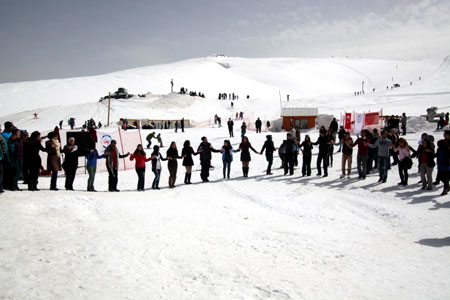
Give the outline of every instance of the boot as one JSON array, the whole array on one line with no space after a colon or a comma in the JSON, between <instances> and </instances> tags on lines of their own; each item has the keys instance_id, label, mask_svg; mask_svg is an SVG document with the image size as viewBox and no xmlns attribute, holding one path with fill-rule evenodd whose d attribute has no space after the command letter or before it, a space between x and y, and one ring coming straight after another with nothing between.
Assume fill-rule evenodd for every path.
<instances>
[{"instance_id":1,"label":"boot","mask_svg":"<svg viewBox=\"0 0 450 300\"><path fill-rule=\"evenodd\" d=\"M168 184L169 184L169 188L172 188L172 177L169 177Z\"/></svg>"},{"instance_id":2,"label":"boot","mask_svg":"<svg viewBox=\"0 0 450 300\"><path fill-rule=\"evenodd\" d=\"M188 173L188 184L192 184L191 181L191 177L192 173Z\"/></svg>"},{"instance_id":3,"label":"boot","mask_svg":"<svg viewBox=\"0 0 450 300\"><path fill-rule=\"evenodd\" d=\"M185 173L185 177L184 182L185 184L189 184L188 183L189 174L187 173Z\"/></svg>"},{"instance_id":4,"label":"boot","mask_svg":"<svg viewBox=\"0 0 450 300\"><path fill-rule=\"evenodd\" d=\"M172 186L174 189L175 185L176 179L178 177L175 176L173 177L172 178Z\"/></svg>"},{"instance_id":5,"label":"boot","mask_svg":"<svg viewBox=\"0 0 450 300\"><path fill-rule=\"evenodd\" d=\"M242 167L243 175L243 177L246 177L245 168L246 167Z\"/></svg>"},{"instance_id":6,"label":"boot","mask_svg":"<svg viewBox=\"0 0 450 300\"><path fill-rule=\"evenodd\" d=\"M249 169L249 167L246 167L245 176L246 177L248 177Z\"/></svg>"}]
</instances>

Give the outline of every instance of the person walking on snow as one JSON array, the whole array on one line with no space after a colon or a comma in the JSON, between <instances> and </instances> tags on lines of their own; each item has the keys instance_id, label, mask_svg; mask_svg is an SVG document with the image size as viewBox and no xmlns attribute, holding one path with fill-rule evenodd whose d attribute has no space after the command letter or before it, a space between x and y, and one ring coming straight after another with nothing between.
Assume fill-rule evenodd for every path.
<instances>
[{"instance_id":1,"label":"person walking on snow","mask_svg":"<svg viewBox=\"0 0 450 300\"><path fill-rule=\"evenodd\" d=\"M401 119L401 123L402 135L406 135L406 128L407 122L407 118L405 113L403 113Z\"/></svg>"},{"instance_id":2,"label":"person walking on snow","mask_svg":"<svg viewBox=\"0 0 450 300\"><path fill-rule=\"evenodd\" d=\"M233 131L234 123L231 119L230 117L227 123L229 133L230 137L234 137Z\"/></svg>"},{"instance_id":3,"label":"person walking on snow","mask_svg":"<svg viewBox=\"0 0 450 300\"><path fill-rule=\"evenodd\" d=\"M259 117L258 117L256 121L255 120L256 133L261 133L262 123L262 122Z\"/></svg>"},{"instance_id":4,"label":"person walking on snow","mask_svg":"<svg viewBox=\"0 0 450 300\"><path fill-rule=\"evenodd\" d=\"M245 122L243 122L241 126L241 138L243 138L245 136L246 132L247 126Z\"/></svg>"}]
</instances>

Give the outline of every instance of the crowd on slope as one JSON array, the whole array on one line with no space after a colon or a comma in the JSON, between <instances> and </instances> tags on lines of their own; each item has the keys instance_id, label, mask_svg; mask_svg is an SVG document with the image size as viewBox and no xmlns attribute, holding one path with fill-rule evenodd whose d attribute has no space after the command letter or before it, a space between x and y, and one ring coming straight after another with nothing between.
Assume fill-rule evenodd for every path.
<instances>
[{"instance_id":1,"label":"crowd on slope","mask_svg":"<svg viewBox=\"0 0 450 300\"><path fill-rule=\"evenodd\" d=\"M298 166L300 153L302 158L301 176L311 176L312 153L315 145L318 149L317 162L317 176L328 177L328 168L333 167L333 156L335 147L339 147L337 153L342 151L341 178L350 177L355 149L358 178L362 180L377 168L380 183L385 183L390 169L397 164L400 181L399 185L407 186L409 174L416 160L417 171L420 173L422 189L432 190L434 185L443 183L442 196L449 192L450 164L450 130L445 130L443 138L435 143L433 135L422 134L417 147L413 147L404 137L400 137L397 128L392 128L397 124L392 124L379 133L377 129L371 131L363 129L354 141L349 133L333 119L328 129L320 127L318 140L312 141L307 134L302 141L299 129L292 128L280 145L276 147L271 135L266 135L266 140L258 152L250 142L245 131L241 126L241 142L235 150L229 140L224 140L223 145L217 149L209 143L207 137L203 137L195 151L188 139L184 143L180 152L176 143L172 142L165 154L161 153L162 140L152 132L147 138L147 148L150 148L152 138L156 138L161 144L153 146L153 151L148 155L140 143L133 153L120 153L114 139L101 155L96 149L96 134L91 134L88 149L79 149L73 137L68 139L67 145L62 146L58 126L44 138L37 130L30 134L17 128L10 122L6 122L0 136L0 193L4 188L13 191L20 191L18 181L22 178L30 191L38 191L38 177L44 170L39 152L47 152L46 170L51 175L50 190L58 190L57 186L58 172L65 171L65 190L72 190L78 166L78 158L83 155L87 161L86 167L88 174L87 191L95 191L94 185L98 160L104 158L108 174L108 190L112 192L117 191L119 159L128 158L134 162L138 179L137 189L144 192L145 184L146 162L151 162L151 168L154 175L151 189L158 189L162 171L162 161L168 161L169 180L169 188L175 187L179 159L186 170L184 184L191 184L193 162L193 156L199 155L201 168L200 177L203 182L209 182L209 172L213 153L220 153L223 164L223 179L229 179L231 166L235 156L239 151L243 177L248 177L252 158L251 152L260 155L264 154L267 161L266 175L272 175L272 166L274 162L274 155L277 150L285 175L294 175L294 166ZM434 183L432 176L437 164L437 174ZM231 125L230 136L233 137L233 129Z\"/></svg>"}]
</instances>

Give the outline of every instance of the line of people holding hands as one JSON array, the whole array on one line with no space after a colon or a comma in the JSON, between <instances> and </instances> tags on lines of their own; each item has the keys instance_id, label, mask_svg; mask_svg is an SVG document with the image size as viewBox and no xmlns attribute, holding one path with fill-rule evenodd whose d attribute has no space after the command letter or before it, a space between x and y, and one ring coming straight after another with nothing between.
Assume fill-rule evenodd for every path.
<instances>
[{"instance_id":1,"label":"line of people holding hands","mask_svg":"<svg viewBox=\"0 0 450 300\"><path fill-rule=\"evenodd\" d=\"M285 175L294 175L294 166L298 166L298 155L302 153L301 176L311 176L312 151L314 146L318 146L317 164L317 176L328 177L328 167L333 165L334 146L340 145L338 152L342 151L341 179L350 178L353 155L353 148L357 147L357 161L358 178L362 180L374 169L378 169L380 183L385 183L391 166L398 165L400 181L399 185L408 186L408 170L412 168L413 158L417 158L418 168L421 178L422 189L431 190L434 185L444 182L443 196L449 192L450 164L450 131L444 131L444 139L438 141L436 150L434 144L434 138L424 133L416 150L405 139L399 137L395 130L384 129L379 136L378 130L362 130L354 142L349 132L341 128L337 133L331 126L327 131L323 126L320 130L318 138L314 143L307 134L302 142L300 138L300 133L297 129L287 133L286 139L276 148L271 135L267 135L264 144L259 152L252 146L247 136L243 136L239 146L235 150L229 140L225 140L221 149L215 149L208 141L207 137L202 137L200 144L194 152L189 140L186 140L180 153L175 142L171 143L164 157L160 152L160 146L156 145L148 158L143 146L139 144L133 153L121 154L117 148L117 143L113 139L102 155L98 154L94 140L89 143L88 149L79 149L74 138L69 138L67 144L62 148L58 132L50 132L43 147L40 133L36 131L29 136L19 130L10 122L5 122L5 129L0 136L0 192L3 192L3 187L10 190L19 190L18 181L21 176L28 185L28 191L38 191L38 177L42 171L40 151L47 153L47 170L51 175L50 190L58 191L57 184L58 172L65 170L65 190L72 190L80 156L85 156L88 175L87 191L96 192L94 185L98 159L104 159L108 173L108 191L118 192L119 159L129 157L130 161L135 161L135 168L138 178L137 191L144 191L145 185L146 162L151 162L151 169L154 174L152 189L158 189L162 170L162 161L168 161L169 179L169 188L174 188L177 179L178 159L182 159L182 164L186 169L184 183L191 184L192 170L194 163L193 156L199 155L201 168L200 175L202 182L209 182L209 174L211 167L212 153L221 153L223 165L223 179L229 179L234 153L239 152L243 176L248 178L252 151L256 154L265 155L267 162L266 174L271 176L275 150L278 152ZM433 183L432 176L433 170L437 163L437 179ZM62 152L65 159L61 165ZM389 162L393 156L393 164ZM339 140L336 144L336 134Z\"/></svg>"}]
</instances>

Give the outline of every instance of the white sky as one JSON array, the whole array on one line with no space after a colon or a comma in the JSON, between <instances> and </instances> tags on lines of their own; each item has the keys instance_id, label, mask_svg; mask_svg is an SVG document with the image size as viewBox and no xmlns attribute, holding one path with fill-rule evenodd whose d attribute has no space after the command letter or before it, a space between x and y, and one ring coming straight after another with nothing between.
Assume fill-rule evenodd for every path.
<instances>
[{"instance_id":1,"label":"white sky","mask_svg":"<svg viewBox=\"0 0 450 300\"><path fill-rule=\"evenodd\" d=\"M6 82L99 74L112 71L210 55L216 53L245 57L276 57L283 56L306 57L351 56L392 59L412 59L443 58L450 54L450 0L373 1L359 0L239 0L215 1L207 0L173 1L67 0L0 0L0 82Z\"/></svg>"}]
</instances>

